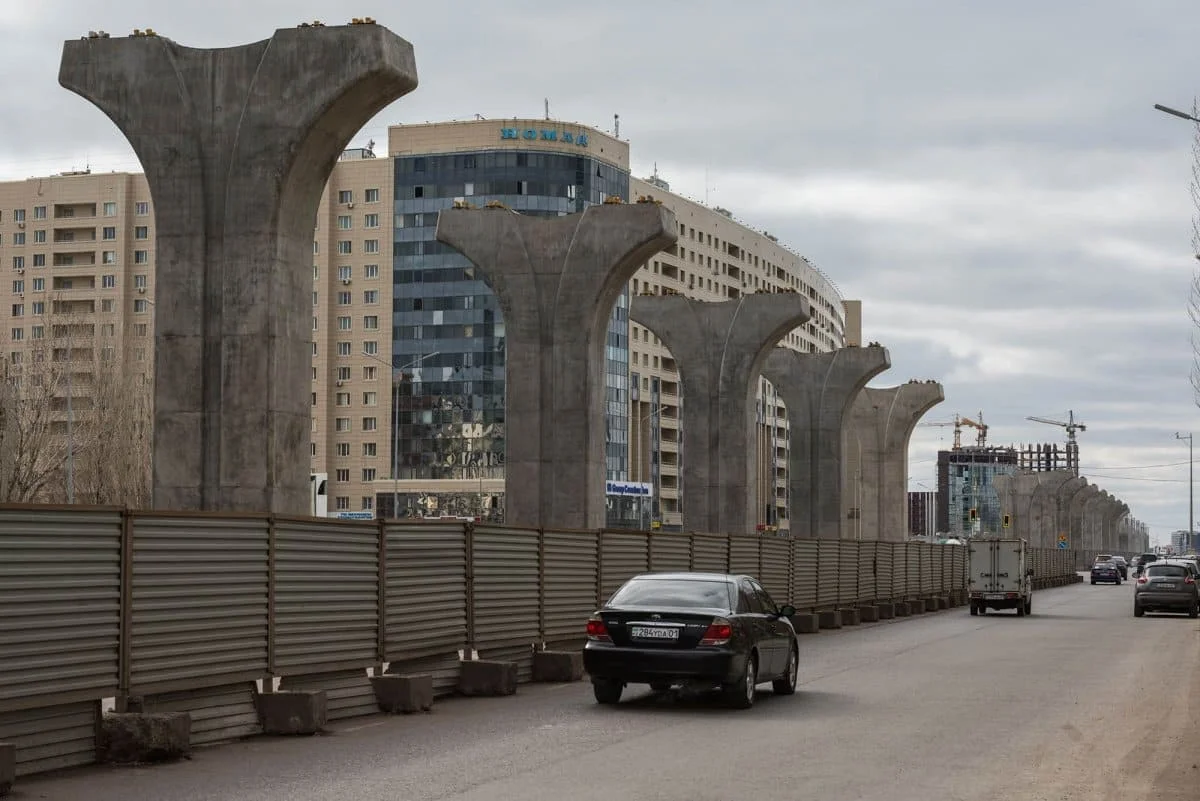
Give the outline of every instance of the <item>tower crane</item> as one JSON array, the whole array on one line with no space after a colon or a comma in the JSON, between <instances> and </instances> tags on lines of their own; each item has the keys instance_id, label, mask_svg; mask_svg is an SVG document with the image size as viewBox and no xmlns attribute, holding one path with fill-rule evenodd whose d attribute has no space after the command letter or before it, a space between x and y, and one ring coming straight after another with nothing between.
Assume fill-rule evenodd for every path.
<instances>
[{"instance_id":1,"label":"tower crane","mask_svg":"<svg viewBox=\"0 0 1200 801\"><path fill-rule=\"evenodd\" d=\"M982 422L983 415L981 411L978 416L978 421L955 414L953 422L938 422L920 423L917 427L954 427L953 450L962 450L962 445L961 435L963 426L969 426L977 429L977 446L982 447L986 445L986 438L988 426Z\"/></svg>"},{"instance_id":2,"label":"tower crane","mask_svg":"<svg viewBox=\"0 0 1200 801\"><path fill-rule=\"evenodd\" d=\"M973 420L969 418L959 418L959 424L974 427L977 432L977 441L976 443L978 447L985 447L988 427L983 421L983 414L981 410L978 415L978 420Z\"/></svg>"},{"instance_id":3,"label":"tower crane","mask_svg":"<svg viewBox=\"0 0 1200 801\"><path fill-rule=\"evenodd\" d=\"M1073 410L1069 410L1067 422L1034 416L1028 416L1026 420L1062 427L1066 430L1068 442L1066 447L1068 467L1073 470L1075 476L1079 475L1079 463L1078 446L1076 438L1076 431L1087 431L1086 425L1075 420Z\"/></svg>"}]
</instances>

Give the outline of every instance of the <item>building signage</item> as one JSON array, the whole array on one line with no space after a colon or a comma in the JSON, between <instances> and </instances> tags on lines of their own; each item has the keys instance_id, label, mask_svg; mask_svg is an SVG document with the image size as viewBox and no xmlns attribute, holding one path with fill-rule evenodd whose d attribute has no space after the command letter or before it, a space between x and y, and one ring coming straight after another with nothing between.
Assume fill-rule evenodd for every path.
<instances>
[{"instance_id":1,"label":"building signage","mask_svg":"<svg viewBox=\"0 0 1200 801\"><path fill-rule=\"evenodd\" d=\"M606 481L606 495L619 496L648 496L652 495L652 484L640 482Z\"/></svg>"},{"instance_id":2,"label":"building signage","mask_svg":"<svg viewBox=\"0 0 1200 801\"><path fill-rule=\"evenodd\" d=\"M576 145L580 147L588 147L589 142L587 133L575 133L553 129L536 129L500 128L501 139L559 142Z\"/></svg>"},{"instance_id":3,"label":"building signage","mask_svg":"<svg viewBox=\"0 0 1200 801\"><path fill-rule=\"evenodd\" d=\"M350 520L374 520L376 516L374 511L342 511L336 513L337 519Z\"/></svg>"}]
</instances>

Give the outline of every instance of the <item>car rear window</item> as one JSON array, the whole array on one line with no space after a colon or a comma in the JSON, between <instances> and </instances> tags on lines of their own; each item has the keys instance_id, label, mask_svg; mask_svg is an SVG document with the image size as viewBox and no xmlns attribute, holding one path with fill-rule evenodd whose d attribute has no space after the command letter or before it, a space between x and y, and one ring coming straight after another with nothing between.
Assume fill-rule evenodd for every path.
<instances>
[{"instance_id":1,"label":"car rear window","mask_svg":"<svg viewBox=\"0 0 1200 801\"><path fill-rule=\"evenodd\" d=\"M1148 567L1147 572L1147 576L1180 577L1185 577L1189 575L1187 567L1176 565L1155 564Z\"/></svg>"},{"instance_id":2,"label":"car rear window","mask_svg":"<svg viewBox=\"0 0 1200 801\"><path fill-rule=\"evenodd\" d=\"M727 582L710 580L645 578L632 580L615 593L608 605L616 607L666 607L730 609L732 601L731 585Z\"/></svg>"}]
</instances>

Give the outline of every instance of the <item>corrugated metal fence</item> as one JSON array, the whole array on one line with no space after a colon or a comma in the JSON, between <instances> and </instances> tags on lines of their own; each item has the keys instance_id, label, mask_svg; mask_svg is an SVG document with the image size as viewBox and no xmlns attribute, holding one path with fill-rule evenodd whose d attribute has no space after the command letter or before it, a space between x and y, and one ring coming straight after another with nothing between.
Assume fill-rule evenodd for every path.
<instances>
[{"instance_id":1,"label":"corrugated metal fence","mask_svg":"<svg viewBox=\"0 0 1200 801\"><path fill-rule=\"evenodd\" d=\"M283 687L326 689L333 719L374 711L367 668L431 672L441 693L453 690L462 653L516 661L527 679L535 647L578 647L586 617L630 576L644 571L693 570L745 573L757 576L778 602L813 610L919 598L961 590L966 584L966 548L918 543L803 541L784 538L614 531L548 531L457 523L372 522L141 512L102 508L0 507L0 740L18 742L21 774L92 762L100 698L140 698L146 710L187 710L193 714L193 742L214 742L257 732L254 682L279 677ZM1073 572L1083 558L1074 552L1044 549L1033 553L1033 567L1042 585Z\"/></svg>"}]
</instances>

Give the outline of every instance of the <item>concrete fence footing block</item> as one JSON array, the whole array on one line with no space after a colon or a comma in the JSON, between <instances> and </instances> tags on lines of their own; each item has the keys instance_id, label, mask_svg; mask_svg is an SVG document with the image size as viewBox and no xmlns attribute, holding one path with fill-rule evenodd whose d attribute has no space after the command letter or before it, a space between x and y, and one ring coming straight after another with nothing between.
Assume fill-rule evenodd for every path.
<instances>
[{"instance_id":1,"label":"concrete fence footing block","mask_svg":"<svg viewBox=\"0 0 1200 801\"><path fill-rule=\"evenodd\" d=\"M820 629L840 629L842 626L841 614L836 610L826 610L818 612L818 621Z\"/></svg>"},{"instance_id":2,"label":"concrete fence footing block","mask_svg":"<svg viewBox=\"0 0 1200 801\"><path fill-rule=\"evenodd\" d=\"M878 612L879 620L888 620L893 619L896 615L896 604L892 602L882 602L876 605Z\"/></svg>"},{"instance_id":3,"label":"concrete fence footing block","mask_svg":"<svg viewBox=\"0 0 1200 801\"><path fill-rule=\"evenodd\" d=\"M848 626L855 626L861 623L860 611L856 606L852 608L844 608L839 611L843 625Z\"/></svg>"},{"instance_id":4,"label":"concrete fence footing block","mask_svg":"<svg viewBox=\"0 0 1200 801\"><path fill-rule=\"evenodd\" d=\"M924 599L924 612L935 612L942 608L938 598L934 597Z\"/></svg>"},{"instance_id":5,"label":"concrete fence footing block","mask_svg":"<svg viewBox=\"0 0 1200 801\"><path fill-rule=\"evenodd\" d=\"M906 617L910 616L912 610L908 601L899 601L894 603L894 611L895 617Z\"/></svg>"},{"instance_id":6,"label":"concrete fence footing block","mask_svg":"<svg viewBox=\"0 0 1200 801\"><path fill-rule=\"evenodd\" d=\"M408 714L431 711L434 700L433 676L429 674L399 674L386 673L371 677L371 683L379 710L389 714Z\"/></svg>"},{"instance_id":7,"label":"concrete fence footing block","mask_svg":"<svg viewBox=\"0 0 1200 801\"><path fill-rule=\"evenodd\" d=\"M858 612L861 622L866 623L871 623L876 622L880 619L879 612L879 607L872 605L865 605L858 608Z\"/></svg>"},{"instance_id":8,"label":"concrete fence footing block","mask_svg":"<svg viewBox=\"0 0 1200 801\"><path fill-rule=\"evenodd\" d=\"M0 743L0 797L6 796L11 790L16 778L16 745L9 743Z\"/></svg>"},{"instance_id":9,"label":"concrete fence footing block","mask_svg":"<svg viewBox=\"0 0 1200 801\"><path fill-rule=\"evenodd\" d=\"M796 632L800 634L815 634L819 632L820 628L819 620L817 615L813 613L796 613L791 619Z\"/></svg>"},{"instance_id":10,"label":"concrete fence footing block","mask_svg":"<svg viewBox=\"0 0 1200 801\"><path fill-rule=\"evenodd\" d=\"M938 610L942 610L949 609L951 606L950 597L943 595L941 596L937 596L936 601Z\"/></svg>"},{"instance_id":11,"label":"concrete fence footing block","mask_svg":"<svg viewBox=\"0 0 1200 801\"><path fill-rule=\"evenodd\" d=\"M190 752L191 716L186 712L160 713L110 713L103 715L97 745L97 762L119 764L153 763L171 761L187 756Z\"/></svg>"},{"instance_id":12,"label":"concrete fence footing block","mask_svg":"<svg viewBox=\"0 0 1200 801\"><path fill-rule=\"evenodd\" d=\"M534 682L573 682L582 680L584 671L582 651L541 650L533 653L532 674Z\"/></svg>"},{"instance_id":13,"label":"concrete fence footing block","mask_svg":"<svg viewBox=\"0 0 1200 801\"><path fill-rule=\"evenodd\" d=\"M292 690L264 693L258 696L259 713L264 733L270 735L314 735L323 730L327 722L328 708L327 695L324 690Z\"/></svg>"},{"instance_id":14,"label":"concrete fence footing block","mask_svg":"<svg viewBox=\"0 0 1200 801\"><path fill-rule=\"evenodd\" d=\"M460 694L466 696L508 696L516 693L518 680L518 665L514 662L483 660L465 660L460 662L460 672L457 690Z\"/></svg>"},{"instance_id":15,"label":"concrete fence footing block","mask_svg":"<svg viewBox=\"0 0 1200 801\"><path fill-rule=\"evenodd\" d=\"M926 613L926 607L925 600L921 598L911 599L909 600L910 615L914 616Z\"/></svg>"}]
</instances>

